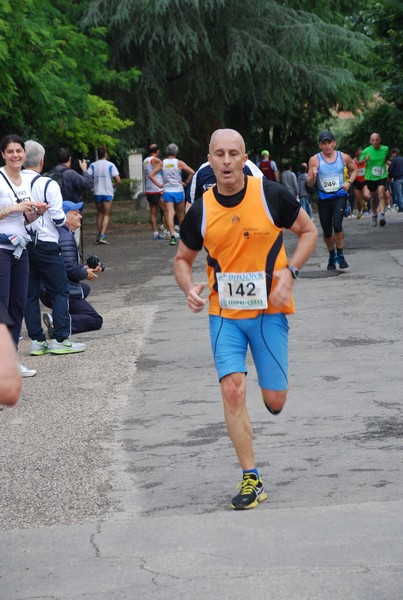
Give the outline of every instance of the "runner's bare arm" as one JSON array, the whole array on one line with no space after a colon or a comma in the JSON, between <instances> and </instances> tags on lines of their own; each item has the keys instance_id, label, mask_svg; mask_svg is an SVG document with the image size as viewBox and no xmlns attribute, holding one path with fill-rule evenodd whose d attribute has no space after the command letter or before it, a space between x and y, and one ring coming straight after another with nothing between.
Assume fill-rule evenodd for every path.
<instances>
[{"instance_id":1,"label":"runner's bare arm","mask_svg":"<svg viewBox=\"0 0 403 600\"><path fill-rule=\"evenodd\" d=\"M199 252L190 249L181 241L180 241L177 253L174 262L174 275L179 286L184 292L187 299L189 309L195 313L202 311L207 301L199 296L206 285L205 283L195 284L193 281L192 266Z\"/></svg>"},{"instance_id":2,"label":"runner's bare arm","mask_svg":"<svg viewBox=\"0 0 403 600\"><path fill-rule=\"evenodd\" d=\"M358 172L358 166L350 156L344 153L343 158L344 162L347 167L349 174L349 179L350 183L353 183L357 176Z\"/></svg>"},{"instance_id":3,"label":"runner's bare arm","mask_svg":"<svg viewBox=\"0 0 403 600\"><path fill-rule=\"evenodd\" d=\"M293 225L290 230L299 237L294 253L289 260L289 264L300 269L304 265L315 249L318 237L318 232L316 227L309 217L305 210L301 208ZM270 295L270 300L275 306L279 306L289 301L291 294L294 280L289 269L285 268L274 272L273 274L277 281L277 285Z\"/></svg>"},{"instance_id":4,"label":"runner's bare arm","mask_svg":"<svg viewBox=\"0 0 403 600\"><path fill-rule=\"evenodd\" d=\"M308 166L308 177L306 183L309 187L313 187L315 185L318 172L318 160L317 155L314 155L314 156L310 158Z\"/></svg>"},{"instance_id":5,"label":"runner's bare arm","mask_svg":"<svg viewBox=\"0 0 403 600\"><path fill-rule=\"evenodd\" d=\"M162 186L155 178L155 175L162 170L163 166L162 160L161 162L160 160L159 164L156 165L153 170L148 176L151 181L158 187L163 188L163 184Z\"/></svg>"}]
</instances>

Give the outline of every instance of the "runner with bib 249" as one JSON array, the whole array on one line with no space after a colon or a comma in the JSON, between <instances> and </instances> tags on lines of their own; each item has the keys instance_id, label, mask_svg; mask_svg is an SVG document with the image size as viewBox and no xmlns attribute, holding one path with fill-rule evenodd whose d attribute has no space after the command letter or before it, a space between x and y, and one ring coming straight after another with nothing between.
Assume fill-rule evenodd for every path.
<instances>
[{"instance_id":1,"label":"runner with bib 249","mask_svg":"<svg viewBox=\"0 0 403 600\"><path fill-rule=\"evenodd\" d=\"M344 232L342 227L343 217L349 189L356 177L358 169L350 156L342 152L335 150L336 141L332 131L322 131L319 136L319 147L321 151L310 158L308 176L306 186L313 187L317 182L318 194L318 210L320 222L323 232L324 240L329 253L327 270L335 270L338 263L340 269L345 269L349 266L344 256ZM348 179L344 181L345 166L347 167Z\"/></svg>"}]
</instances>

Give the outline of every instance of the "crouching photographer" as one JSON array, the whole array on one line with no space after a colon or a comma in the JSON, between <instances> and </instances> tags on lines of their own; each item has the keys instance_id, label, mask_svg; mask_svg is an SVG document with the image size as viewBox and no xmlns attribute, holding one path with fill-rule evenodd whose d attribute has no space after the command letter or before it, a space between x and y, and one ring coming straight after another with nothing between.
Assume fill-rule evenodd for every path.
<instances>
[{"instance_id":1,"label":"crouching photographer","mask_svg":"<svg viewBox=\"0 0 403 600\"><path fill-rule=\"evenodd\" d=\"M69 284L69 311L71 319L71 329L73 334L101 329L103 323L103 319L86 299L90 292L90 286L83 280L95 281L104 268L98 257L94 255L88 258L85 265L80 262L78 250L74 236L74 232L80 227L82 218L80 211L84 203L73 203L69 201L63 201L63 209L66 215L66 224L59 229L59 246L64 260ZM49 337L52 337L53 321L50 313L44 313L43 319L48 331ZM52 309L50 296L46 288L42 288L40 297L43 304Z\"/></svg>"}]
</instances>

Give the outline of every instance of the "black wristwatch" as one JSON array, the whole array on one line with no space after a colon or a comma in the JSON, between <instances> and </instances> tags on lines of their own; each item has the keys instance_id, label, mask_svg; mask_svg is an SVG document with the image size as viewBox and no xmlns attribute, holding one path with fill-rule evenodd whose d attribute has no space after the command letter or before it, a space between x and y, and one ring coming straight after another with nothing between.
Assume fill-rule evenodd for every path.
<instances>
[{"instance_id":1,"label":"black wristwatch","mask_svg":"<svg viewBox=\"0 0 403 600\"><path fill-rule=\"evenodd\" d=\"M287 269L291 272L293 278L296 279L300 277L300 270L294 266L292 265L287 265Z\"/></svg>"}]
</instances>

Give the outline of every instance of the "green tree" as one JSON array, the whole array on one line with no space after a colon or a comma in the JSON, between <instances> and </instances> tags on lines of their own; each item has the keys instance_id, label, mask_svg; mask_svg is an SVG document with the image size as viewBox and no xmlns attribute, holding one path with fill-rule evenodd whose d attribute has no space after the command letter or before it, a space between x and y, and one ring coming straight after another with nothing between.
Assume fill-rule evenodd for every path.
<instances>
[{"instance_id":1,"label":"green tree","mask_svg":"<svg viewBox=\"0 0 403 600\"><path fill-rule=\"evenodd\" d=\"M76 149L86 153L91 145L107 144L113 147L118 141L117 133L132 124L132 120L121 120L113 103L91 93L100 82L107 82L111 85L126 85L138 76L138 71L132 70L123 76L107 67L108 49L104 39L106 30L101 28L91 30L90 34L86 35L78 29L74 22L86 7L85 2L80 8L77 4L64 2L50 2L46 0L0 0L1 6L0 29L0 87L2 91L2 102L0 106L0 130L3 134L12 131L20 132L24 137L35 137L48 147L67 141Z\"/></svg>"},{"instance_id":2,"label":"green tree","mask_svg":"<svg viewBox=\"0 0 403 600\"><path fill-rule=\"evenodd\" d=\"M151 141L167 142L176 141L195 165L203 159L211 130L221 126L232 126L243 132L251 152L269 144L273 152L280 157L286 155L303 139L311 140L317 131L318 122L336 105L355 109L363 91L356 78L366 54L364 36L353 34L348 28L324 22L316 15L270 0L264 0L246 5L242 0L94 0L89 3L88 13L84 20L85 26L107 26L113 67L126 69L136 66L141 70L141 76L128 93L114 98L121 110L136 121L133 142L143 147Z\"/></svg>"},{"instance_id":3,"label":"green tree","mask_svg":"<svg viewBox=\"0 0 403 600\"><path fill-rule=\"evenodd\" d=\"M403 110L403 83L401 74L403 69L403 42L402 38L403 18L403 4L398 0L367 0L356 14L353 20L355 30L363 33L372 41L374 51L371 56L372 75L374 88L381 95L383 99L394 104L398 109Z\"/></svg>"},{"instance_id":4,"label":"green tree","mask_svg":"<svg viewBox=\"0 0 403 600\"><path fill-rule=\"evenodd\" d=\"M390 147L403 145L403 84L402 78L403 60L403 43L401 34L403 26L403 4L397 0L367 0L360 8L351 20L354 30L364 33L371 41L373 50L369 58L371 69L370 73L373 96L371 101L363 110L363 114L354 124L351 133L342 140L344 144L353 147L369 141L370 134L376 131L380 133L383 143Z\"/></svg>"}]
</instances>

